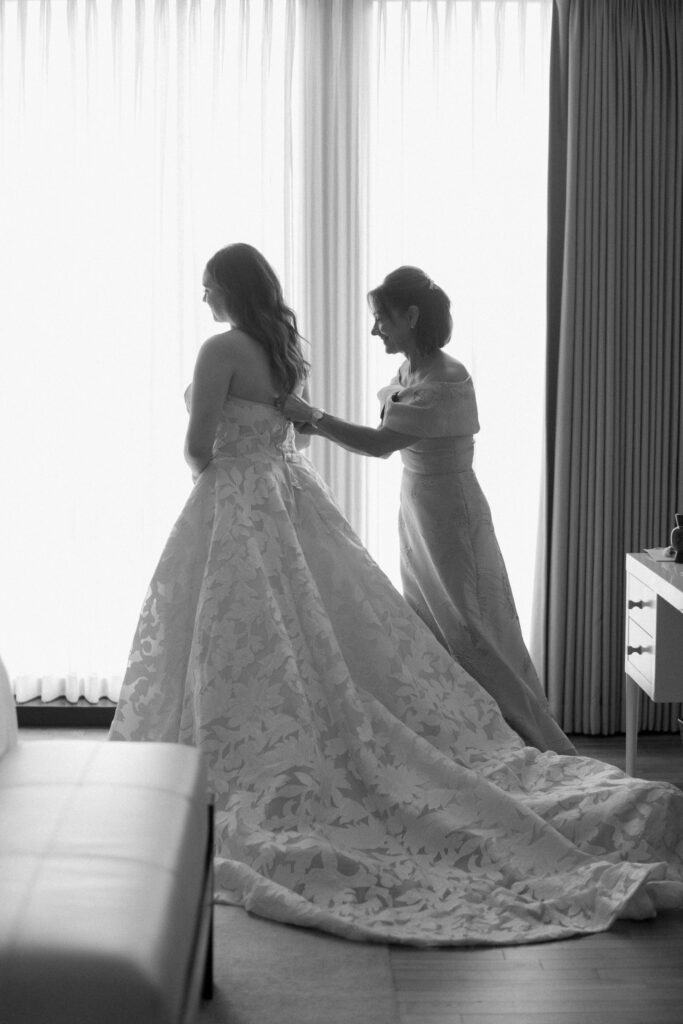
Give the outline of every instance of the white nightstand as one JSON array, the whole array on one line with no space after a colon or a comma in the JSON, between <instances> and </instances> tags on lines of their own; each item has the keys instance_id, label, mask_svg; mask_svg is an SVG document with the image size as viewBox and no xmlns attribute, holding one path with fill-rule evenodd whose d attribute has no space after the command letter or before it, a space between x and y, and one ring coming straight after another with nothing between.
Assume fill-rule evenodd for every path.
<instances>
[{"instance_id":1,"label":"white nightstand","mask_svg":"<svg viewBox=\"0 0 683 1024\"><path fill-rule=\"evenodd\" d=\"M626 641L625 662L626 684L626 773L635 776L638 732L638 701L639 689L643 689L650 699L657 702L675 702L683 700L683 566L670 562L658 562L646 554L626 554Z\"/></svg>"}]
</instances>

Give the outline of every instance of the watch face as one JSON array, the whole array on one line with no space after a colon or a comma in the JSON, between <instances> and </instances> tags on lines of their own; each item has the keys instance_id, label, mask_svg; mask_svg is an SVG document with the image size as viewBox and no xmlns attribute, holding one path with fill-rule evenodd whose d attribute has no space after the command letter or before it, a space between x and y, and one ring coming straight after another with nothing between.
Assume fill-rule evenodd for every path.
<instances>
[{"instance_id":1,"label":"watch face","mask_svg":"<svg viewBox=\"0 0 683 1024\"><path fill-rule=\"evenodd\" d=\"M312 412L312 421L315 422L319 421L322 417L324 413L320 410L316 409Z\"/></svg>"}]
</instances>

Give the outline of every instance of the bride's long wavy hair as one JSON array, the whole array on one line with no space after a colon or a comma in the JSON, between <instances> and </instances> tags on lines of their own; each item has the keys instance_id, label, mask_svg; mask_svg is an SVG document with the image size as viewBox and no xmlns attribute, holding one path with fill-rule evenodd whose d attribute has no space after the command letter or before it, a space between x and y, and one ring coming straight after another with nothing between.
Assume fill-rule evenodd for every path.
<instances>
[{"instance_id":1,"label":"bride's long wavy hair","mask_svg":"<svg viewBox=\"0 0 683 1024\"><path fill-rule=\"evenodd\" d=\"M207 262L206 271L216 285L225 295L232 322L261 345L268 355L271 365L284 393L290 393L307 378L310 366L304 357L295 312L285 304L279 280L269 263L257 249L246 243L234 243L218 251Z\"/></svg>"}]
</instances>

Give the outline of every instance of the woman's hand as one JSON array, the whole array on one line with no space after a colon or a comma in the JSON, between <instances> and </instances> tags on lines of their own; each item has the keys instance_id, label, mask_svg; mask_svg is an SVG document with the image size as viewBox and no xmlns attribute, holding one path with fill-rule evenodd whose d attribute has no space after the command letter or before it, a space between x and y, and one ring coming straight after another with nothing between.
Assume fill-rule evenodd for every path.
<instances>
[{"instance_id":1,"label":"woman's hand","mask_svg":"<svg viewBox=\"0 0 683 1024\"><path fill-rule=\"evenodd\" d=\"M298 425L311 423L311 416L315 408L302 399L295 395L290 394L278 401L277 405L283 415Z\"/></svg>"}]
</instances>

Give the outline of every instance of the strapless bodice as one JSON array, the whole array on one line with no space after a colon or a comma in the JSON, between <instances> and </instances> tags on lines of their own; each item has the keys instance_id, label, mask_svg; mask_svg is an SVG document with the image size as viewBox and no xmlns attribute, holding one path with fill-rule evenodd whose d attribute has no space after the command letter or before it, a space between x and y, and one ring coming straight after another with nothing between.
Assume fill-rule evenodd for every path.
<instances>
[{"instance_id":1,"label":"strapless bodice","mask_svg":"<svg viewBox=\"0 0 683 1024\"><path fill-rule=\"evenodd\" d=\"M295 435L293 426L275 406L264 403L230 396L226 399L219 422L213 447L213 459L240 457L262 457L280 459L296 454Z\"/></svg>"}]
</instances>

